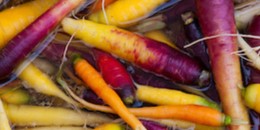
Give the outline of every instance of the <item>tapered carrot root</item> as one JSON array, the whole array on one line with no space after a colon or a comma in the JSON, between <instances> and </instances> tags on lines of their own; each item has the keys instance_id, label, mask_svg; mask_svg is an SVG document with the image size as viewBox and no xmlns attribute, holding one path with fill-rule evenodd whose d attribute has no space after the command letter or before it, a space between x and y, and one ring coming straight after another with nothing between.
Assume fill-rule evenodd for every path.
<instances>
[{"instance_id":1,"label":"tapered carrot root","mask_svg":"<svg viewBox=\"0 0 260 130\"><path fill-rule=\"evenodd\" d=\"M74 20L70 18L67 18L62 21L63 29L71 35L75 33L75 37L79 38L85 41L90 46L98 48L102 50L116 55L121 58L125 60L133 63L145 69L158 74L159 75L167 77L174 81L189 84L197 84L204 85L208 83L209 76L207 72L203 70L197 61L186 55L164 44L138 35L121 29L114 26L98 24L87 20Z\"/></svg>"},{"instance_id":2,"label":"tapered carrot root","mask_svg":"<svg viewBox=\"0 0 260 130\"><path fill-rule=\"evenodd\" d=\"M76 58L76 60L74 62L74 67L76 72L80 78L82 78L85 83L102 99L109 105L110 105L117 114L123 119L135 130L146 130L144 126L142 124L133 114L129 112L127 108L124 104L123 102L113 89L109 87L109 86L103 79L99 73L85 60L81 58Z\"/></svg>"},{"instance_id":3,"label":"tapered carrot root","mask_svg":"<svg viewBox=\"0 0 260 130\"><path fill-rule=\"evenodd\" d=\"M230 126L230 130L249 130L250 128L248 115L247 110L242 101L241 87L242 89L243 87L241 78L240 63L238 55L233 55L232 52L237 52L238 48L236 37L222 36L224 37L220 37L206 41L207 43L209 54L210 55L211 65L215 80L217 89L220 95L221 100L224 110L224 112L232 117L233 122ZM209 36L221 34L236 34L236 26L235 26L233 0L222 0L224 1L214 0L209 1L207 0L197 0L196 3L199 20L204 36Z\"/></svg>"},{"instance_id":4,"label":"tapered carrot root","mask_svg":"<svg viewBox=\"0 0 260 130\"><path fill-rule=\"evenodd\" d=\"M59 0L35 0L21 5L7 9L1 12L0 13L0 39L1 37L0 44L0 49L4 46L5 46L8 41L10 40L17 34L21 31L49 8L55 3Z\"/></svg>"},{"instance_id":5,"label":"tapered carrot root","mask_svg":"<svg viewBox=\"0 0 260 130\"><path fill-rule=\"evenodd\" d=\"M8 117L12 123L18 126L49 126L53 125L60 126L72 126L70 125L81 126L87 124L96 125L110 122L113 120L112 119L106 116L101 114L88 112L78 111L63 108L53 107L32 106L28 105L19 105L5 104L4 107Z\"/></svg>"}]
</instances>

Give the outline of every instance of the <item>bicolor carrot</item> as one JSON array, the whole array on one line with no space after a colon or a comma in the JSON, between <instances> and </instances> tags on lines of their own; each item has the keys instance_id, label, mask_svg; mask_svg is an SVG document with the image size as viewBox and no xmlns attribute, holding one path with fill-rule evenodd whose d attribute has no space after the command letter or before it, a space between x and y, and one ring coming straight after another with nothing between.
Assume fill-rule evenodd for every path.
<instances>
[{"instance_id":1,"label":"bicolor carrot","mask_svg":"<svg viewBox=\"0 0 260 130\"><path fill-rule=\"evenodd\" d=\"M74 67L77 74L100 98L110 106L111 106L116 113L123 119L135 130L145 130L145 128L139 120L131 113L129 111L120 98L112 88L106 83L102 77L87 61L83 59L78 57L74 62Z\"/></svg>"},{"instance_id":2,"label":"bicolor carrot","mask_svg":"<svg viewBox=\"0 0 260 130\"><path fill-rule=\"evenodd\" d=\"M12 72L25 58L40 42L41 41L57 26L62 19L83 2L83 0L59 0L55 5L39 17L32 23L19 33L11 40L8 43L0 52L0 79L4 79L9 76Z\"/></svg>"},{"instance_id":3,"label":"bicolor carrot","mask_svg":"<svg viewBox=\"0 0 260 130\"><path fill-rule=\"evenodd\" d=\"M118 28L114 26L106 25L96 23L86 20L76 20L69 18L65 18L62 22L63 30L71 35L75 33L75 37L82 39L88 45L102 50L113 54L123 59L147 70L155 73L162 76L169 78L174 81L181 83L190 84L199 84L202 86L208 83L209 76L207 71L204 71L200 64L197 61L173 48L168 46L163 43L147 38L141 36L131 32Z\"/></svg>"},{"instance_id":4,"label":"bicolor carrot","mask_svg":"<svg viewBox=\"0 0 260 130\"><path fill-rule=\"evenodd\" d=\"M124 67L116 58L109 54L100 50L95 49L93 50L94 56L95 58L99 68L102 75L102 76L107 83L111 85L111 86L118 94L121 97L125 104L129 105L133 103L135 99L135 93L136 89L134 84L130 76L130 75Z\"/></svg>"},{"instance_id":5,"label":"bicolor carrot","mask_svg":"<svg viewBox=\"0 0 260 130\"><path fill-rule=\"evenodd\" d=\"M1 37L0 44L0 49L4 47L7 43L10 40L17 34L23 30L24 28L30 24L35 20L49 8L57 2L59 0L33 0L35 1L28 2L18 6L7 9L4 10L0 12L0 39Z\"/></svg>"},{"instance_id":6,"label":"bicolor carrot","mask_svg":"<svg viewBox=\"0 0 260 130\"><path fill-rule=\"evenodd\" d=\"M247 110L242 100L241 88L243 88L239 57L231 53L238 51L238 46L236 37L222 36L217 38L206 41L210 58L212 70L216 84L217 89L220 96L221 101L225 113L231 116L231 117L234 122L229 126L230 130L250 130L250 123ZM214 0L209 1L207 0L197 0L196 3L198 17L200 26L205 37L210 36L222 34L236 34L236 27L234 17L234 6L232 0L222 0L224 1ZM219 20L221 22L215 22Z\"/></svg>"}]
</instances>

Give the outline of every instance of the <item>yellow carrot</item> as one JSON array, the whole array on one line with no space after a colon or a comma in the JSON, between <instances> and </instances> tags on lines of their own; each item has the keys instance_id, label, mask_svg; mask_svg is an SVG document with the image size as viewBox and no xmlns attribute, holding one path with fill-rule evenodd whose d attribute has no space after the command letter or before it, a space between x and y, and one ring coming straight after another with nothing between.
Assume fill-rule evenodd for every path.
<instances>
[{"instance_id":1,"label":"yellow carrot","mask_svg":"<svg viewBox=\"0 0 260 130\"><path fill-rule=\"evenodd\" d=\"M21 88L16 88L18 89L12 88L0 88L0 96L4 102L5 101L6 103L19 104L25 104L29 102L31 97L30 96L28 92L29 91L26 91Z\"/></svg>"},{"instance_id":2,"label":"yellow carrot","mask_svg":"<svg viewBox=\"0 0 260 130\"><path fill-rule=\"evenodd\" d=\"M124 130L124 129L120 124L112 123L106 123L108 124L104 124L99 126L94 129L95 130Z\"/></svg>"},{"instance_id":3,"label":"yellow carrot","mask_svg":"<svg viewBox=\"0 0 260 130\"><path fill-rule=\"evenodd\" d=\"M94 130L90 128L78 127L74 127L70 126L72 127L66 126L68 127L61 126L63 127L51 126L53 127L50 126L46 127L40 127L26 128L18 128L14 130Z\"/></svg>"},{"instance_id":4,"label":"yellow carrot","mask_svg":"<svg viewBox=\"0 0 260 130\"><path fill-rule=\"evenodd\" d=\"M76 60L74 62L74 67L77 74L100 98L113 108L114 111L123 119L135 130L145 130L145 128L139 120L133 114L129 112L127 108L124 104L123 102L114 90L107 84L99 73L85 60L81 58L76 58Z\"/></svg>"},{"instance_id":5,"label":"yellow carrot","mask_svg":"<svg viewBox=\"0 0 260 130\"><path fill-rule=\"evenodd\" d=\"M111 122L113 120L112 119L102 114L91 112L86 112L78 110L73 110L64 108L56 107L30 106L32 105L20 105L4 104L4 107L8 117L12 123L18 126L49 126L53 125L60 126L82 126L87 124L92 125L98 125Z\"/></svg>"},{"instance_id":6,"label":"yellow carrot","mask_svg":"<svg viewBox=\"0 0 260 130\"><path fill-rule=\"evenodd\" d=\"M104 12L103 11L99 11L90 15L89 19L93 21L106 24L108 21L108 24L117 26L122 27L126 27L136 22L136 20L147 15L156 8L160 5L167 1L168 0L118 0L106 8ZM135 22L129 22L131 21L135 21Z\"/></svg>"},{"instance_id":7,"label":"yellow carrot","mask_svg":"<svg viewBox=\"0 0 260 130\"><path fill-rule=\"evenodd\" d=\"M117 0L96 0L96 1L91 7L91 11L94 12L100 11L102 9L103 3L104 1L104 7L106 7L112 3L116 1Z\"/></svg>"},{"instance_id":8,"label":"yellow carrot","mask_svg":"<svg viewBox=\"0 0 260 130\"><path fill-rule=\"evenodd\" d=\"M2 100L0 98L0 130L11 130L11 125L10 127L9 121L6 114L3 104Z\"/></svg>"},{"instance_id":9,"label":"yellow carrot","mask_svg":"<svg viewBox=\"0 0 260 130\"><path fill-rule=\"evenodd\" d=\"M36 0L8 9L7 9L1 12L0 13L0 39L1 37L0 44L0 49L10 40L17 34L21 31L49 8L55 3L59 0Z\"/></svg>"},{"instance_id":10,"label":"yellow carrot","mask_svg":"<svg viewBox=\"0 0 260 130\"><path fill-rule=\"evenodd\" d=\"M181 91L170 89L161 88L157 88L149 86L142 85L138 85L137 94L136 92L137 97L139 100L155 104L160 105L183 105L190 104L206 106L211 107L215 109L219 109L218 105L202 97L192 94L185 93Z\"/></svg>"},{"instance_id":11,"label":"yellow carrot","mask_svg":"<svg viewBox=\"0 0 260 130\"><path fill-rule=\"evenodd\" d=\"M70 98L66 95L65 95L63 91L61 91L55 83L51 80L49 76L44 73L32 64L29 64L21 73L18 77L21 79L30 87L41 93L48 95L55 96L60 98L71 104L72 104L76 105L77 103Z\"/></svg>"},{"instance_id":12,"label":"yellow carrot","mask_svg":"<svg viewBox=\"0 0 260 130\"><path fill-rule=\"evenodd\" d=\"M259 113L260 113L260 103L259 105L260 99L260 84L253 84L249 85L247 88L246 86L244 97L246 105L250 108L254 110Z\"/></svg>"},{"instance_id":13,"label":"yellow carrot","mask_svg":"<svg viewBox=\"0 0 260 130\"><path fill-rule=\"evenodd\" d=\"M151 31L144 33L144 37L145 36L152 39L156 40L160 42L165 43L170 46L177 49L178 48L174 45L175 44L171 42L171 41L162 30L154 30L152 31Z\"/></svg>"}]
</instances>

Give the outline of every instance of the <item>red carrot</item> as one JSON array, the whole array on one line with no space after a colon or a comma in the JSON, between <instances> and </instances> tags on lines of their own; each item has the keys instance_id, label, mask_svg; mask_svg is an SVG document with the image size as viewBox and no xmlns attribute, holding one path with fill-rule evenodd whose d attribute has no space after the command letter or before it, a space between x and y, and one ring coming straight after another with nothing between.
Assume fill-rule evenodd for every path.
<instances>
[{"instance_id":1,"label":"red carrot","mask_svg":"<svg viewBox=\"0 0 260 130\"><path fill-rule=\"evenodd\" d=\"M94 55L96 59L98 65L104 79L107 83L111 85L112 88L116 91L126 104L131 104L134 102L135 92L135 87L132 80L130 76L122 64L116 59L112 56L107 53L101 51L96 49L94 49Z\"/></svg>"},{"instance_id":2,"label":"red carrot","mask_svg":"<svg viewBox=\"0 0 260 130\"><path fill-rule=\"evenodd\" d=\"M209 53L211 62L211 65L218 92L219 92L223 107L226 114L230 115L234 123L230 125L230 130L249 130L250 128L247 110L242 101L241 88L243 87L241 75L239 56L231 54L239 49L238 48L236 37L222 36L224 37L220 37L206 41L207 43ZM236 34L236 29L234 17L234 9L232 0L197 0L196 3L197 11L199 18L199 20L204 36L209 36L221 34Z\"/></svg>"},{"instance_id":3,"label":"red carrot","mask_svg":"<svg viewBox=\"0 0 260 130\"><path fill-rule=\"evenodd\" d=\"M8 76L12 71L31 51L43 38L47 36L50 31L55 28L56 25L70 12L80 4L83 0L60 0L60 1L56 3L53 7L46 12L37 19L34 22L21 32L15 37L1 50L0 55L0 79L2 79Z\"/></svg>"}]
</instances>

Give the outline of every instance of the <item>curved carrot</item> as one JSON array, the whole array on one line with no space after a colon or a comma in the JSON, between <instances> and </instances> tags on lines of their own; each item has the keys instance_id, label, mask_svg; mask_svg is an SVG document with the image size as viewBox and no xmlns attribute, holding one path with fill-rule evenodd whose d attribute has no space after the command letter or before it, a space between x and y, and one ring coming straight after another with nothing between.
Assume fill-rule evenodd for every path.
<instances>
[{"instance_id":1,"label":"curved carrot","mask_svg":"<svg viewBox=\"0 0 260 130\"><path fill-rule=\"evenodd\" d=\"M76 59L74 62L74 66L75 70L79 77L81 77L84 82L101 98L109 105L114 109L117 114L129 124L133 129L138 130L145 130L145 128L142 124L134 115L129 112L127 108L124 104L120 98L112 88L107 84L99 73L85 60L81 58L76 58Z\"/></svg>"},{"instance_id":2,"label":"curved carrot","mask_svg":"<svg viewBox=\"0 0 260 130\"><path fill-rule=\"evenodd\" d=\"M96 0L96 2L92 5L91 10L92 12L96 12L101 10L102 8L102 2L104 1L104 7L105 7L116 1L116 0Z\"/></svg>"}]
</instances>

